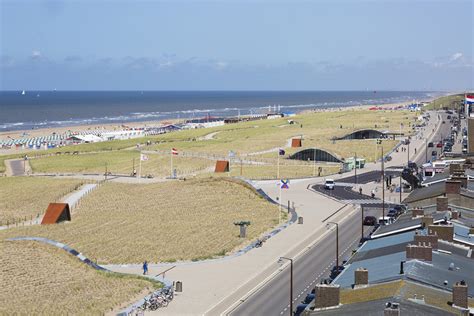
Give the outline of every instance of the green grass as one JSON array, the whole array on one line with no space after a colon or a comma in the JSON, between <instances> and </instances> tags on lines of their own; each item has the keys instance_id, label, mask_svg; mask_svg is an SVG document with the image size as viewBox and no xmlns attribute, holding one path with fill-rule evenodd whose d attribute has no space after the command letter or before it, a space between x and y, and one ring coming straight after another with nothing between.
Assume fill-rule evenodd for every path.
<instances>
[{"instance_id":1,"label":"green grass","mask_svg":"<svg viewBox=\"0 0 474 316\"><path fill-rule=\"evenodd\" d=\"M434 100L424 109L428 110L452 109L457 110L463 106L464 98L464 94L457 94L453 95L450 95L441 97Z\"/></svg>"}]
</instances>

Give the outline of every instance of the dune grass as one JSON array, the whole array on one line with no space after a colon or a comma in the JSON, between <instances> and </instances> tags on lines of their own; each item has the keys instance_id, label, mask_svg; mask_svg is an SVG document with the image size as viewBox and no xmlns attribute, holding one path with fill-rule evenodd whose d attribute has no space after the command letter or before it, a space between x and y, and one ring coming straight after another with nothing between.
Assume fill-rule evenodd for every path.
<instances>
[{"instance_id":1,"label":"dune grass","mask_svg":"<svg viewBox=\"0 0 474 316\"><path fill-rule=\"evenodd\" d=\"M464 102L464 94L457 94L453 95L443 96L436 99L429 103L425 109L428 110L441 110L445 108L454 109L456 110L463 106Z\"/></svg>"},{"instance_id":2,"label":"dune grass","mask_svg":"<svg viewBox=\"0 0 474 316\"><path fill-rule=\"evenodd\" d=\"M20 221L29 220L43 214L49 203L59 201L60 198L71 192L81 185L85 181L74 179L55 179L39 177L0 177L0 224L5 225Z\"/></svg>"},{"instance_id":3,"label":"dune grass","mask_svg":"<svg viewBox=\"0 0 474 316\"><path fill-rule=\"evenodd\" d=\"M208 152L226 155L231 150L240 155L267 150L273 148L286 147L288 140L294 137L303 137L303 148L314 147L328 150L344 158L351 157L356 151L358 156L371 160L375 154L375 140L362 140L332 141L333 137L343 136L357 129L370 128L395 132L400 132L400 123L404 123L401 132L407 134L411 132L409 125L415 118L415 114L405 111L380 111L357 110L310 113L302 114L291 118L298 123L289 125L286 118L271 120L264 120L247 122L210 129L206 129L208 133L215 131L219 131L212 140L190 141L195 130L178 132L162 136L163 142L152 146L153 149L168 150L173 147L189 151ZM397 142L395 141L384 140L384 149L388 150Z\"/></svg>"},{"instance_id":4,"label":"dune grass","mask_svg":"<svg viewBox=\"0 0 474 316\"><path fill-rule=\"evenodd\" d=\"M102 315L133 299L140 293L158 288L161 284L133 276L127 277L113 273L101 272L94 270L63 250L47 245L32 241L8 241L2 240L0 244L0 278L2 285L0 289L0 315Z\"/></svg>"},{"instance_id":5,"label":"dune grass","mask_svg":"<svg viewBox=\"0 0 474 316\"><path fill-rule=\"evenodd\" d=\"M114 174L131 174L134 169L139 173L140 153L134 150L124 150L120 151L110 152L89 153L77 155L57 155L31 159L30 164L34 172L41 173L95 173L104 174L106 169ZM165 177L170 176L171 172L170 159L170 155L147 154L148 160L142 162L141 174L144 175L150 174L156 177ZM203 170L214 165L216 162L208 159L177 156L173 158L173 169L176 169L178 175L184 175Z\"/></svg>"},{"instance_id":6,"label":"dune grass","mask_svg":"<svg viewBox=\"0 0 474 316\"><path fill-rule=\"evenodd\" d=\"M90 193L76 210L71 222L53 225L19 227L0 232L0 236L43 236L66 243L100 263L139 263L145 260L152 262L183 260L195 260L222 255L258 236L278 223L278 207L266 201L249 188L236 182L223 179L203 179L139 185L118 183L107 183ZM235 226L234 221L251 221L246 239L239 238L239 227Z\"/></svg>"}]
</instances>

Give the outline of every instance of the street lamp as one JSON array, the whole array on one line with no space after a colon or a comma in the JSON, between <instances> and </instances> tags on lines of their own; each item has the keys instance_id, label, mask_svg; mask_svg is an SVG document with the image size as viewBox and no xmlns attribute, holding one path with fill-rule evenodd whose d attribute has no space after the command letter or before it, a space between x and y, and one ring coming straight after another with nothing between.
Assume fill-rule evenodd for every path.
<instances>
[{"instance_id":1,"label":"street lamp","mask_svg":"<svg viewBox=\"0 0 474 316\"><path fill-rule=\"evenodd\" d=\"M279 264L283 264L283 260L287 260L290 261L290 309L289 311L291 316L293 311L293 259L285 257L280 257L278 261Z\"/></svg>"},{"instance_id":2,"label":"street lamp","mask_svg":"<svg viewBox=\"0 0 474 316\"><path fill-rule=\"evenodd\" d=\"M329 230L329 225L331 224L336 225L336 268L338 272L339 266L339 238L338 227L338 223L334 222L328 222L326 226Z\"/></svg>"}]
</instances>

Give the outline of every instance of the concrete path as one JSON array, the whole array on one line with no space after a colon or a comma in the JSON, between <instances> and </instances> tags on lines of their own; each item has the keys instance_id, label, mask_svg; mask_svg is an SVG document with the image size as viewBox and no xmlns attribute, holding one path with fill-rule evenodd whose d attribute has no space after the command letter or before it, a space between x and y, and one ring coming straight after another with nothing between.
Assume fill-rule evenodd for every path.
<instances>
[{"instance_id":1,"label":"concrete path","mask_svg":"<svg viewBox=\"0 0 474 316\"><path fill-rule=\"evenodd\" d=\"M244 295L278 268L277 262L280 256L301 251L318 236L326 232L322 221L337 211L342 208L341 214L351 211L352 207L346 207L341 203L331 200L306 189L313 180L298 180L291 184L289 190L285 190L281 197L285 206L288 200L295 201L296 212L304 218L304 225L293 224L264 243L262 247L253 249L241 256L219 261L202 262L197 264L179 265L165 274L168 278L183 282L183 293L177 293L174 302L165 309L154 312L158 314L181 315L201 315L223 301L230 302ZM257 183L262 189L274 199L280 194L276 181L265 181ZM118 267L105 266L115 271L140 274L140 267L123 265ZM157 274L173 266L173 263L150 266L150 273Z\"/></svg>"},{"instance_id":2,"label":"concrete path","mask_svg":"<svg viewBox=\"0 0 474 316\"><path fill-rule=\"evenodd\" d=\"M6 173L5 171L6 176L22 176L31 173L31 168L28 160L20 159L9 159L4 161L6 168Z\"/></svg>"}]
</instances>

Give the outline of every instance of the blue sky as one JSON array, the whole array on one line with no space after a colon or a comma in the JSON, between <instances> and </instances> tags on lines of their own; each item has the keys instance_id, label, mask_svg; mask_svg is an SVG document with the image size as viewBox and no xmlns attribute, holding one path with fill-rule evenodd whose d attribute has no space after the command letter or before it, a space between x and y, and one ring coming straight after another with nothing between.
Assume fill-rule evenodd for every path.
<instances>
[{"instance_id":1,"label":"blue sky","mask_svg":"<svg viewBox=\"0 0 474 316\"><path fill-rule=\"evenodd\" d=\"M473 34L474 14L472 1L246 1L100 1L0 0L1 7L0 56L0 89L8 89L137 90L326 90L465 90L473 87Z\"/></svg>"}]
</instances>

